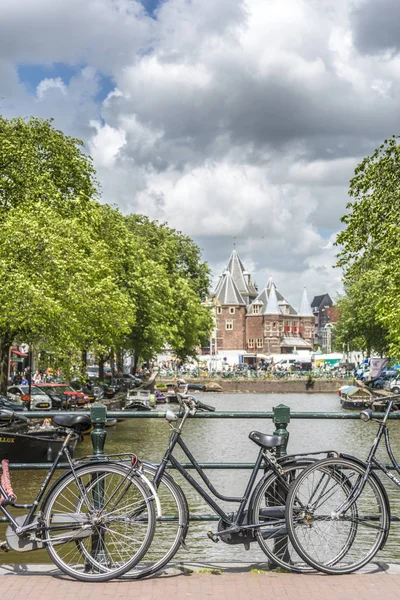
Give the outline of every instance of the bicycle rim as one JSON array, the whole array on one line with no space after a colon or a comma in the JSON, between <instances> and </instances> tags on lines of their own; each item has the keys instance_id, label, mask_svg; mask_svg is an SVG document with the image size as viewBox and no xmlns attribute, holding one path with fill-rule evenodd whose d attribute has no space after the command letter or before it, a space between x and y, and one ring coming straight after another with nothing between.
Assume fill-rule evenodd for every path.
<instances>
[{"instance_id":1,"label":"bicycle rim","mask_svg":"<svg viewBox=\"0 0 400 600\"><path fill-rule=\"evenodd\" d=\"M284 473L279 477L274 473L261 481L255 493L252 511L251 522L255 524L266 523L263 527L255 529L255 534L258 544L269 559L271 568L281 567L294 572L308 572L312 570L308 563L303 560L295 550L287 534L285 519L285 507L289 486L295 479L310 463L300 463L284 467Z\"/></svg>"},{"instance_id":2,"label":"bicycle rim","mask_svg":"<svg viewBox=\"0 0 400 600\"><path fill-rule=\"evenodd\" d=\"M379 485L373 476L369 476L360 497L340 517L340 508L348 499L353 489L357 489L365 473L365 468L349 460L339 459L325 459L308 468L298 477L290 490L286 508L286 518L289 535L294 547L302 558L317 570L330 574L342 574L354 572L368 563L379 550L390 524L385 498Z\"/></svg>"},{"instance_id":3,"label":"bicycle rim","mask_svg":"<svg viewBox=\"0 0 400 600\"><path fill-rule=\"evenodd\" d=\"M155 513L152 492L137 476L128 473L126 468L102 463L85 466L76 471L77 478L72 473L59 483L49 497L43 510L43 522L46 529L45 539L48 553L57 566L70 576L83 581L105 581L123 574L132 568L143 556L149 547L153 537L155 524Z\"/></svg>"}]
</instances>

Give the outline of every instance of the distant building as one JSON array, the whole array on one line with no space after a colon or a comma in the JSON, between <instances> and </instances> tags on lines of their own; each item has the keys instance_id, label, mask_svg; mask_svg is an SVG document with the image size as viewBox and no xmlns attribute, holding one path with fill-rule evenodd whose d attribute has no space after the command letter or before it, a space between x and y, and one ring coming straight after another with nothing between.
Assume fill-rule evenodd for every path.
<instances>
[{"instance_id":1,"label":"distant building","mask_svg":"<svg viewBox=\"0 0 400 600\"><path fill-rule=\"evenodd\" d=\"M333 302L328 293L323 295L315 296L311 304L312 310L315 317L315 344L320 346L323 351L331 352L333 344L333 333L334 325L338 319L338 309L333 306Z\"/></svg>"},{"instance_id":2,"label":"distant building","mask_svg":"<svg viewBox=\"0 0 400 600\"><path fill-rule=\"evenodd\" d=\"M303 289L298 310L293 307L278 290L271 278L262 290L258 291L251 279L250 273L246 271L235 249L234 248L225 271L220 276L218 283L211 299L215 308L215 330L212 344L212 352L238 351L238 354L261 355L292 353L301 350L313 351L315 330L315 318L307 294L306 288Z\"/></svg>"}]
</instances>

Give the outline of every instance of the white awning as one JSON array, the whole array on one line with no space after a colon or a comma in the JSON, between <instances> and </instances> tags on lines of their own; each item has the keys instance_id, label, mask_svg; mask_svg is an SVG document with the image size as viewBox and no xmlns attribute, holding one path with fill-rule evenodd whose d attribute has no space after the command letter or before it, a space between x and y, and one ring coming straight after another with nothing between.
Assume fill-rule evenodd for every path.
<instances>
[{"instance_id":1,"label":"white awning","mask_svg":"<svg viewBox=\"0 0 400 600\"><path fill-rule=\"evenodd\" d=\"M286 346L300 348L308 348L308 349L312 348L311 344L307 342L302 338L298 337L284 337L281 342L279 346Z\"/></svg>"}]
</instances>

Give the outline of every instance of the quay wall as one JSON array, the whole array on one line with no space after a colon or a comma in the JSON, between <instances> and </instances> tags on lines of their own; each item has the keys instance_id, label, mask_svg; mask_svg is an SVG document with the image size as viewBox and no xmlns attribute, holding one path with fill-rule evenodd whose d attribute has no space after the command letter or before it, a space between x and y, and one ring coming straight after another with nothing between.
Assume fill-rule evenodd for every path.
<instances>
[{"instance_id":1,"label":"quay wall","mask_svg":"<svg viewBox=\"0 0 400 600\"><path fill-rule=\"evenodd\" d=\"M352 381L339 379L331 380L322 380L315 379L311 385L305 380L272 380L244 379L236 380L224 379L202 380L197 379L191 381L194 383L203 383L210 388L208 391L212 391L212 383L220 385L224 393L298 393L336 393L341 386L346 385L352 385Z\"/></svg>"}]
</instances>

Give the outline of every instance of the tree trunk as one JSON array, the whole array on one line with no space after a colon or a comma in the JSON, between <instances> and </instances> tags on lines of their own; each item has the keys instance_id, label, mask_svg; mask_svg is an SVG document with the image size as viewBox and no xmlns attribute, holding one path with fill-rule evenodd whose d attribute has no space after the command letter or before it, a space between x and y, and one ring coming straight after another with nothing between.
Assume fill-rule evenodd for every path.
<instances>
[{"instance_id":1,"label":"tree trunk","mask_svg":"<svg viewBox=\"0 0 400 600\"><path fill-rule=\"evenodd\" d=\"M9 357L10 347L13 341L6 337L8 336L3 336L0 340L0 394L7 395L8 380L9 368Z\"/></svg>"},{"instance_id":2,"label":"tree trunk","mask_svg":"<svg viewBox=\"0 0 400 600\"><path fill-rule=\"evenodd\" d=\"M82 377L85 381L87 377L87 350L82 350L81 355L81 369L80 367L81 375L81 379Z\"/></svg>"},{"instance_id":3,"label":"tree trunk","mask_svg":"<svg viewBox=\"0 0 400 600\"><path fill-rule=\"evenodd\" d=\"M116 352L117 358L117 370L119 374L122 374L123 372L123 349L120 347L118 347Z\"/></svg>"},{"instance_id":4,"label":"tree trunk","mask_svg":"<svg viewBox=\"0 0 400 600\"><path fill-rule=\"evenodd\" d=\"M104 381L104 363L105 361L104 356L100 356L102 357L99 357L99 379L100 381Z\"/></svg>"}]
</instances>

